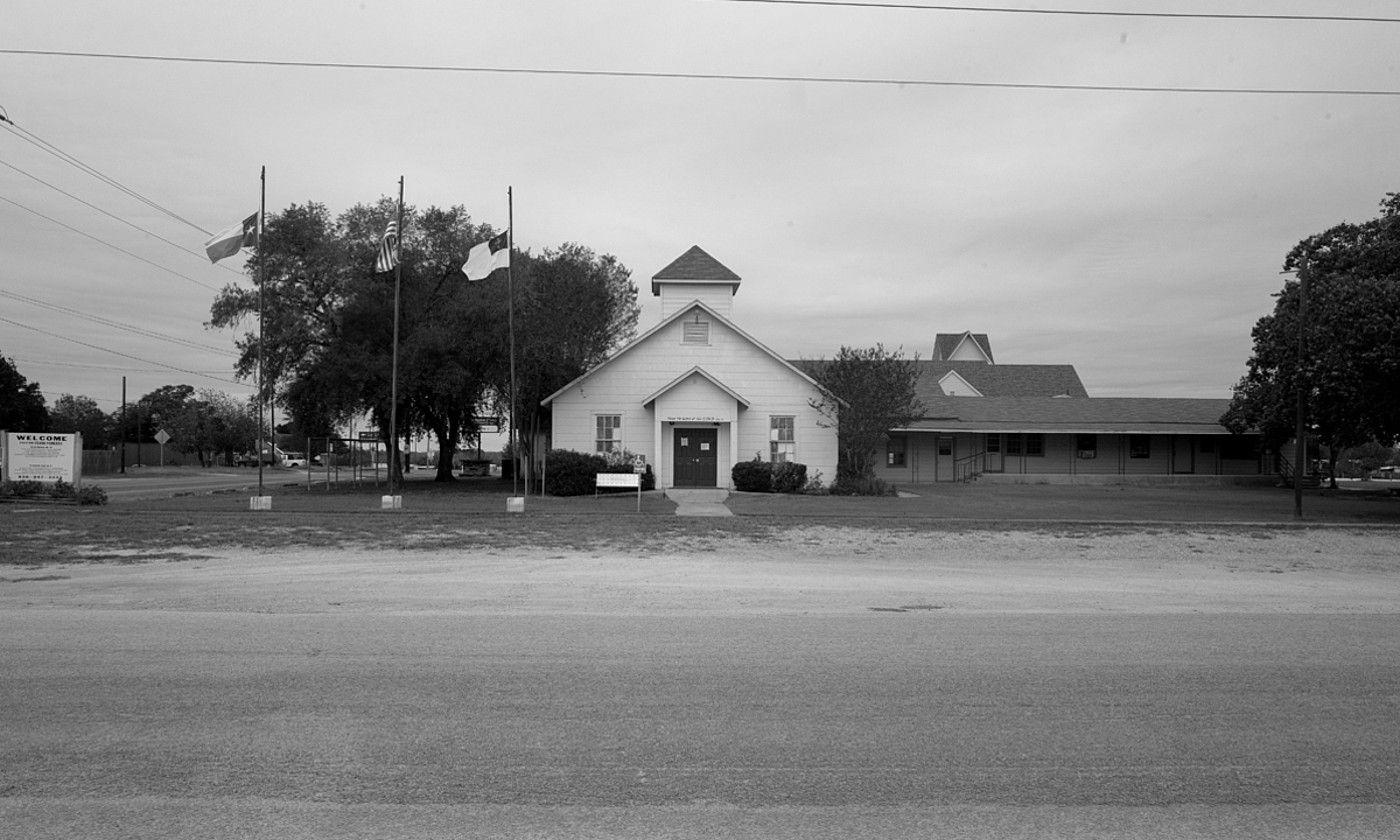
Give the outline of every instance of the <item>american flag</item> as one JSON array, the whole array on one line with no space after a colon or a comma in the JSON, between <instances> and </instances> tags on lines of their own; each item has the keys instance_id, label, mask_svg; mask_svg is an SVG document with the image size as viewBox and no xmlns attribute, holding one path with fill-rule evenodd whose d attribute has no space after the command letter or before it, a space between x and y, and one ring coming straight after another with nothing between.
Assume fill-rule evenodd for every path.
<instances>
[{"instance_id":1,"label":"american flag","mask_svg":"<svg viewBox=\"0 0 1400 840\"><path fill-rule=\"evenodd\" d=\"M394 269L398 263L398 254L397 249L399 234L397 220L391 220L388 224L383 237L375 265L376 273L387 272Z\"/></svg>"}]
</instances>

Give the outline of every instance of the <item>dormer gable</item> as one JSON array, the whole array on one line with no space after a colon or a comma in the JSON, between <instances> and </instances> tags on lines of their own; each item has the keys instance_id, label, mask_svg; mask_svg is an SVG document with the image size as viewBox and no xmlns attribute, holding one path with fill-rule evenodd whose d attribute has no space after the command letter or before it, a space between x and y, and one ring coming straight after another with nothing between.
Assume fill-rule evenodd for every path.
<instances>
[{"instance_id":1,"label":"dormer gable","mask_svg":"<svg viewBox=\"0 0 1400 840\"><path fill-rule=\"evenodd\" d=\"M988 336L984 334L974 334L970 332L964 332L960 334L937 334L932 357L933 361L978 361L994 364Z\"/></svg>"},{"instance_id":2,"label":"dormer gable","mask_svg":"<svg viewBox=\"0 0 1400 840\"><path fill-rule=\"evenodd\" d=\"M939 379L939 385L945 395L950 396L971 396L980 397L984 395L974 387L956 371L950 371Z\"/></svg>"}]
</instances>

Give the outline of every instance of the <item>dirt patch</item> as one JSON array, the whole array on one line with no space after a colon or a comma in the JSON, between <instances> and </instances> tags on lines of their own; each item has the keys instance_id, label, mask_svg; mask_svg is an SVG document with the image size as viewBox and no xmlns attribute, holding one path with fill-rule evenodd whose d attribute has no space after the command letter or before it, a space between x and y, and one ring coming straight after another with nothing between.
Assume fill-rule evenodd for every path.
<instances>
[{"instance_id":1,"label":"dirt patch","mask_svg":"<svg viewBox=\"0 0 1400 840\"><path fill-rule=\"evenodd\" d=\"M85 545L53 576L37 576L28 586L0 588L0 607L45 605L96 608L300 613L340 611L444 612L482 614L574 613L633 614L755 614L888 613L925 621L958 612L1120 612L1127 613L1250 612L1391 613L1400 602L1400 576L1390 535L1363 531L1288 531L1262 541L1252 532L1174 530L1152 534L1123 530L927 532L824 527L772 528L760 540L751 532L680 533L583 545L483 544L482 540L449 548L407 538L373 546L191 549L166 543L157 549L121 549L119 563L92 564L100 549Z\"/></svg>"}]
</instances>

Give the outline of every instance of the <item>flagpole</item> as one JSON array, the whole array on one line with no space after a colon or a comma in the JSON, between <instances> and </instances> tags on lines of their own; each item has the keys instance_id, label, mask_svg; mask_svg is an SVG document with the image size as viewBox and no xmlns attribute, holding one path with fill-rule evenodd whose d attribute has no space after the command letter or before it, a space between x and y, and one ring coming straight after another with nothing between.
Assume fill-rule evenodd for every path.
<instances>
[{"instance_id":1,"label":"flagpole","mask_svg":"<svg viewBox=\"0 0 1400 840\"><path fill-rule=\"evenodd\" d=\"M256 381L258 400L258 438L256 459L258 464L258 494L260 498L264 496L263 435L263 418L264 396L263 389L264 375L264 342L263 338L264 318L264 289L266 272L264 263L260 260L259 264L258 293L259 315L258 366ZM263 243L266 196L266 166L262 165L260 175L260 203L258 219L258 240L255 249L260 253Z\"/></svg>"},{"instance_id":2,"label":"flagpole","mask_svg":"<svg viewBox=\"0 0 1400 840\"><path fill-rule=\"evenodd\" d=\"M509 439L512 456L513 496L519 496L518 487L518 480L520 469L520 462L518 441L517 409L516 370L514 326L513 259L509 258L513 251L513 189L508 185L508 227L507 231L508 305L508 326L510 350L511 400Z\"/></svg>"},{"instance_id":3,"label":"flagpole","mask_svg":"<svg viewBox=\"0 0 1400 840\"><path fill-rule=\"evenodd\" d=\"M401 174L399 182L398 208L397 213L398 234L395 244L396 255L393 324L393 341L391 357L391 404L388 448L389 460L388 490L391 497L395 495L395 476L398 466L396 429L397 411L397 351L399 336L399 320L403 231L403 206L404 178Z\"/></svg>"}]
</instances>

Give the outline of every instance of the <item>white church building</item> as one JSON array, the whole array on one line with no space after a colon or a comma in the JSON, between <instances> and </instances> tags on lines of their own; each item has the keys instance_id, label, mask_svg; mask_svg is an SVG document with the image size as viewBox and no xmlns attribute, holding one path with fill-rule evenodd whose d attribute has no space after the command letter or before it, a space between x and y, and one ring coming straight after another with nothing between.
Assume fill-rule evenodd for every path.
<instances>
[{"instance_id":1,"label":"white church building","mask_svg":"<svg viewBox=\"0 0 1400 840\"><path fill-rule=\"evenodd\" d=\"M696 245L652 277L652 293L661 298L661 321L622 349L542 401L552 409L552 447L590 453L626 452L645 458L655 471L657 488L732 488L731 469L736 463L753 459L806 464L809 476L830 483L837 474L837 431L810 404L822 394L815 380L757 340L732 321L732 302L742 279Z\"/></svg>"}]
</instances>

